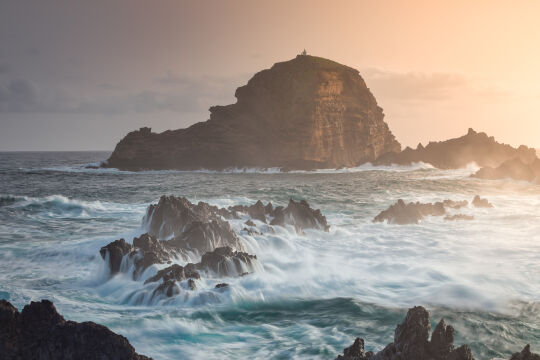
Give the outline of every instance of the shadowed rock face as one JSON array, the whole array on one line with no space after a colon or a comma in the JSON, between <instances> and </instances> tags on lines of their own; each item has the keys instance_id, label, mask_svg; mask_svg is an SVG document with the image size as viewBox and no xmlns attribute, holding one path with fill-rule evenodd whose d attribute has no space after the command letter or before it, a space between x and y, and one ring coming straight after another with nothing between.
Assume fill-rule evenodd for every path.
<instances>
[{"instance_id":1,"label":"shadowed rock face","mask_svg":"<svg viewBox=\"0 0 540 360\"><path fill-rule=\"evenodd\" d=\"M470 128L468 133L461 137L439 142L431 142L425 147L419 145L416 149L407 148L399 153L392 153L384 154L373 163L379 165L388 165L395 164L408 165L418 162L422 162L430 164L441 169L453 169L462 168L473 162L482 167L496 167L508 160L518 158L527 163L532 162L536 157L536 150L522 145L518 148L514 148L509 145L496 142L493 137L489 137L483 132L479 133Z\"/></svg>"},{"instance_id":2,"label":"shadowed rock face","mask_svg":"<svg viewBox=\"0 0 540 360\"><path fill-rule=\"evenodd\" d=\"M540 360L540 355L532 353L531 354L530 345L526 345L524 349L519 353L515 353L511 358L510 360Z\"/></svg>"},{"instance_id":3,"label":"shadowed rock face","mask_svg":"<svg viewBox=\"0 0 540 360\"><path fill-rule=\"evenodd\" d=\"M299 56L292 60L275 64L271 69L264 70L254 75L245 86L238 88L235 93L237 103L225 106L210 107L210 119L187 128L155 134L147 127L130 133L118 143L105 166L131 170L154 169L221 169L235 167L278 167L296 169L350 167L374 160L386 152L399 152L401 148L384 121L384 114L357 70L326 59L312 56Z\"/></svg>"},{"instance_id":4,"label":"shadowed rock face","mask_svg":"<svg viewBox=\"0 0 540 360\"><path fill-rule=\"evenodd\" d=\"M106 327L92 322L79 323L65 320L56 310L52 302L45 300L38 302L32 302L24 307L21 313L7 301L0 299L0 357L5 360L16 359L39 359L43 360L66 359L112 359L141 360L150 358L137 354L126 338L111 331Z\"/></svg>"},{"instance_id":5,"label":"shadowed rock face","mask_svg":"<svg viewBox=\"0 0 540 360\"><path fill-rule=\"evenodd\" d=\"M493 208L493 205L486 199L481 198L479 195L476 195L471 204L477 208Z\"/></svg>"},{"instance_id":6,"label":"shadowed rock face","mask_svg":"<svg viewBox=\"0 0 540 360\"><path fill-rule=\"evenodd\" d=\"M470 176L474 177L491 180L508 178L516 180L527 181L531 182L537 179L540 179L540 159L536 158L531 162L525 162L519 158L514 158L506 161L496 168L490 167L483 167L474 174Z\"/></svg>"}]
</instances>

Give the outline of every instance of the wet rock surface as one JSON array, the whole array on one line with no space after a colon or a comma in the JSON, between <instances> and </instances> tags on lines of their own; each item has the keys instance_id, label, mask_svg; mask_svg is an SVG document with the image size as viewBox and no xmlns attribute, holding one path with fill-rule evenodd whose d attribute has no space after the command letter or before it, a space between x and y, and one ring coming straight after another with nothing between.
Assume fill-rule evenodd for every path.
<instances>
[{"instance_id":1,"label":"wet rock surface","mask_svg":"<svg viewBox=\"0 0 540 360\"><path fill-rule=\"evenodd\" d=\"M197 266L198 269L209 271L220 276L240 276L246 272L246 270L252 270L254 262L258 259L255 255L251 255L244 252L233 251L233 249L229 247L222 247L214 250L203 255L201 261Z\"/></svg>"},{"instance_id":2,"label":"wet rock surface","mask_svg":"<svg viewBox=\"0 0 540 360\"><path fill-rule=\"evenodd\" d=\"M104 166L128 170L165 169L193 170L200 169L218 169L246 167L305 169L351 167L374 160L384 153L401 151L401 147L384 121L384 113L357 70L323 58L305 55L288 61L277 63L271 68L258 72L243 86L236 90L237 103L231 105L210 107L210 120L197 123L185 129L171 130L158 134L146 127L130 133L121 140Z\"/></svg>"},{"instance_id":3,"label":"wet rock surface","mask_svg":"<svg viewBox=\"0 0 540 360\"><path fill-rule=\"evenodd\" d=\"M32 359L48 360L59 359L75 360L96 359L108 359L143 360L151 358L137 354L126 338L111 331L107 327L91 322L78 323L73 321L66 321L57 311L52 302L44 300L26 305L20 313L7 300L0 300L0 358L7 360Z\"/></svg>"},{"instance_id":4,"label":"wet rock surface","mask_svg":"<svg viewBox=\"0 0 540 360\"><path fill-rule=\"evenodd\" d=\"M420 145L415 149L407 148L401 152L388 153L381 156L373 163L376 165L389 165L393 164L406 165L410 165L414 163L422 162L430 164L437 168L444 169L454 169L463 168L472 163L476 163L479 167L497 167L506 161L513 159L518 158L525 163L530 163L536 159L536 150L522 145L518 149L506 144L499 143L493 138L482 132L477 132L470 128L468 133L461 137L439 142L431 142L425 147Z\"/></svg>"},{"instance_id":5,"label":"wet rock surface","mask_svg":"<svg viewBox=\"0 0 540 360\"><path fill-rule=\"evenodd\" d=\"M540 355L538 354L532 353L530 349L530 345L526 345L524 349L521 352L513 354L513 355L510 360L540 360Z\"/></svg>"}]
</instances>

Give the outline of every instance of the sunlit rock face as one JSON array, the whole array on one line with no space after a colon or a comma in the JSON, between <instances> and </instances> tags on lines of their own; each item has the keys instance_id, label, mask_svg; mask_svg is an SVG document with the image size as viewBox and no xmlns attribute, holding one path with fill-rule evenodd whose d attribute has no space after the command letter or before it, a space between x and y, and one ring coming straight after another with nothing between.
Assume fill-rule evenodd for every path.
<instances>
[{"instance_id":1,"label":"sunlit rock face","mask_svg":"<svg viewBox=\"0 0 540 360\"><path fill-rule=\"evenodd\" d=\"M238 88L235 93L237 103L225 106L214 106L210 108L210 119L187 128L155 134L147 127L130 133L120 141L105 166L131 170L152 169L220 169L236 167L277 167L297 169L351 167L373 160L385 153L400 151L401 147L383 120L384 114L357 70L326 59L312 56L299 56L292 60L275 64L271 69L264 70L254 75L245 86Z\"/></svg>"}]
</instances>

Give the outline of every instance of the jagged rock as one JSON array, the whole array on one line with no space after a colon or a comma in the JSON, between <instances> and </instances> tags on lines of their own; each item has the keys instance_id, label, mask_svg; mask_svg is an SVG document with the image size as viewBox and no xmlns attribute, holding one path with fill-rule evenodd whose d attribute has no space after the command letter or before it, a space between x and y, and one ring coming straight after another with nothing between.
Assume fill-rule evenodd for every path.
<instances>
[{"instance_id":1,"label":"jagged rock","mask_svg":"<svg viewBox=\"0 0 540 360\"><path fill-rule=\"evenodd\" d=\"M214 287L217 289L219 289L229 287L229 284L225 283L219 283Z\"/></svg>"},{"instance_id":2,"label":"jagged rock","mask_svg":"<svg viewBox=\"0 0 540 360\"><path fill-rule=\"evenodd\" d=\"M112 242L105 246L100 249L100 254L105 261L108 256L108 263L110 271L110 276L114 275L120 271L120 269L123 257L127 254L130 253L133 247L122 238L118 240Z\"/></svg>"},{"instance_id":3,"label":"jagged rock","mask_svg":"<svg viewBox=\"0 0 540 360\"><path fill-rule=\"evenodd\" d=\"M442 318L432 334L431 341L429 341L430 325L430 321L429 314L425 308L421 307L414 307L409 310L402 324L397 325L394 335L394 342L389 344L381 351L375 354L364 352L364 342L361 338L357 338L352 346L344 350L344 354L337 357L340 360L474 360L470 349L466 344L454 350L454 329L445 323Z\"/></svg>"},{"instance_id":4,"label":"jagged rock","mask_svg":"<svg viewBox=\"0 0 540 360\"><path fill-rule=\"evenodd\" d=\"M137 238L133 239L134 250L128 254L133 261L135 266L135 270L133 276L136 280L149 266L156 264L163 264L168 262L174 255L173 250L165 243L146 233Z\"/></svg>"},{"instance_id":5,"label":"jagged rock","mask_svg":"<svg viewBox=\"0 0 540 360\"><path fill-rule=\"evenodd\" d=\"M187 227L196 222L206 223L215 220L221 220L222 217L229 218L230 212L225 209L210 205L204 202L199 202L198 204L194 204L184 197L167 196L163 195L157 204L150 205L144 220L147 222L149 234L160 239L168 239L182 234Z\"/></svg>"},{"instance_id":6,"label":"jagged rock","mask_svg":"<svg viewBox=\"0 0 540 360\"><path fill-rule=\"evenodd\" d=\"M245 223L245 225L252 227L255 227L256 225L252 220L248 219Z\"/></svg>"},{"instance_id":7,"label":"jagged rock","mask_svg":"<svg viewBox=\"0 0 540 360\"><path fill-rule=\"evenodd\" d=\"M388 209L383 211L374 218L373 222L385 222L402 225L407 224L416 224L426 216L443 216L446 212L443 202L437 202L434 204L429 203L425 204L417 202L418 203L410 203L406 204L403 200L399 199L396 204L390 206Z\"/></svg>"},{"instance_id":8,"label":"jagged rock","mask_svg":"<svg viewBox=\"0 0 540 360\"><path fill-rule=\"evenodd\" d=\"M329 229L326 218L319 210L312 209L304 199L299 202L296 202L291 198L286 208L281 207L277 207L273 210L272 215L274 217L270 224L283 226L287 224L293 225L298 231L311 228L326 231L330 230Z\"/></svg>"},{"instance_id":9,"label":"jagged rock","mask_svg":"<svg viewBox=\"0 0 540 360\"><path fill-rule=\"evenodd\" d=\"M472 202L473 206L477 207L478 208L493 208L493 206L487 199L483 199L478 195L476 195L473 200Z\"/></svg>"},{"instance_id":10,"label":"jagged rock","mask_svg":"<svg viewBox=\"0 0 540 360\"><path fill-rule=\"evenodd\" d=\"M0 357L5 360L32 359L48 360L65 359L79 359L83 360L108 359L143 360L150 358L137 354L126 338L111 331L106 327L92 322L79 323L72 321L66 321L56 310L52 302L45 300L38 302L32 302L24 307L20 314L7 300L0 300Z\"/></svg>"},{"instance_id":11,"label":"jagged rock","mask_svg":"<svg viewBox=\"0 0 540 360\"><path fill-rule=\"evenodd\" d=\"M525 346L525 348L519 353L517 353L513 354L510 360L540 360L540 355L532 353L531 354L530 346L529 344Z\"/></svg>"},{"instance_id":12,"label":"jagged rock","mask_svg":"<svg viewBox=\"0 0 540 360\"><path fill-rule=\"evenodd\" d=\"M254 255L250 255L244 252L233 251L233 249L229 247L222 247L214 250L203 255L201 261L197 266L198 269L211 271L214 274L221 276L237 276L244 273L246 268L251 270L254 262L258 258Z\"/></svg>"},{"instance_id":13,"label":"jagged rock","mask_svg":"<svg viewBox=\"0 0 540 360\"><path fill-rule=\"evenodd\" d=\"M467 200L459 201L448 200L444 200L443 203L444 206L449 208L458 209L465 207L468 205L468 201Z\"/></svg>"},{"instance_id":14,"label":"jagged rock","mask_svg":"<svg viewBox=\"0 0 540 360\"><path fill-rule=\"evenodd\" d=\"M475 163L482 167L496 167L506 161L517 157L526 163L532 162L536 157L536 151L523 145L516 149L509 145L496 142L493 137L489 137L483 132L479 133L470 128L468 133L461 137L439 142L431 142L425 147L419 147L415 150L408 148L399 153L387 153L378 158L374 163L376 165L389 165L393 164L408 165L419 162L427 163L441 169L454 169L466 167L469 163Z\"/></svg>"},{"instance_id":15,"label":"jagged rock","mask_svg":"<svg viewBox=\"0 0 540 360\"><path fill-rule=\"evenodd\" d=\"M374 160L381 154L400 151L401 146L395 139L384 120L384 114L357 70L320 57L308 56L299 56L294 59L276 64L270 69L255 74L246 85L236 89L237 103L225 106L214 106L210 108L210 119L187 128L155 134L147 127L130 133L118 143L114 151L104 166L130 170L153 169L218 169L244 167L276 167L299 169L351 167Z\"/></svg>"},{"instance_id":16,"label":"jagged rock","mask_svg":"<svg viewBox=\"0 0 540 360\"><path fill-rule=\"evenodd\" d=\"M520 158L518 157L506 161L497 167L483 167L474 174L470 176L474 177L491 180L510 178L511 179L531 182L537 179L540 179L540 159L536 158L531 162L526 162Z\"/></svg>"},{"instance_id":17,"label":"jagged rock","mask_svg":"<svg viewBox=\"0 0 540 360\"><path fill-rule=\"evenodd\" d=\"M444 220L449 221L468 220L466 221L474 220L474 216L467 215L463 214L456 214L454 215L449 215L445 216Z\"/></svg>"}]
</instances>

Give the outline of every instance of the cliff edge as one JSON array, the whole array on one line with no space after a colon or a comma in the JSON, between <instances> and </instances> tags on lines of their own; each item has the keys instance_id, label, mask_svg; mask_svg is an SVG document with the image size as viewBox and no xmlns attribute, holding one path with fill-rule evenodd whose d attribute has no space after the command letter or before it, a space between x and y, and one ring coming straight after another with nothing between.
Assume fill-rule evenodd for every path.
<instances>
[{"instance_id":1,"label":"cliff edge","mask_svg":"<svg viewBox=\"0 0 540 360\"><path fill-rule=\"evenodd\" d=\"M300 55L292 60L278 63L254 75L246 85L237 89L235 95L238 101L234 104L210 107L210 120L197 123L185 129L153 133L150 128L144 128L130 133L121 140L104 166L128 170L163 169L193 170L200 169L218 169L248 167L303 169L351 167L374 160L387 152L399 152L401 147L385 122L383 112L357 70L323 58L305 55Z\"/></svg>"}]
</instances>

